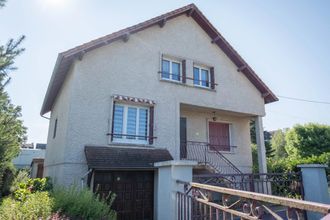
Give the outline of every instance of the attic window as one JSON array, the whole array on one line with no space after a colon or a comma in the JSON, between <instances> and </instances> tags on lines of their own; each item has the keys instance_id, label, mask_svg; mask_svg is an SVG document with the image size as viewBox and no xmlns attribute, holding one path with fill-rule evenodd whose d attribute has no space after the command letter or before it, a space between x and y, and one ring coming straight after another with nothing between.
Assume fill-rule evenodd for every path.
<instances>
[{"instance_id":1,"label":"attic window","mask_svg":"<svg viewBox=\"0 0 330 220\"><path fill-rule=\"evenodd\" d=\"M214 67L208 67L204 66L194 65L193 68L193 82L194 86L207 88L214 89L215 89L215 85L217 85L215 82Z\"/></svg>"},{"instance_id":2,"label":"attic window","mask_svg":"<svg viewBox=\"0 0 330 220\"><path fill-rule=\"evenodd\" d=\"M163 58L162 61L162 68L161 75L162 79L177 81L180 81L181 77L181 67L182 69L181 61L173 60L174 59Z\"/></svg>"},{"instance_id":3,"label":"attic window","mask_svg":"<svg viewBox=\"0 0 330 220\"><path fill-rule=\"evenodd\" d=\"M210 85L210 70L209 68L205 68L198 66L194 66L193 70L194 84L196 86L209 87Z\"/></svg>"}]
</instances>

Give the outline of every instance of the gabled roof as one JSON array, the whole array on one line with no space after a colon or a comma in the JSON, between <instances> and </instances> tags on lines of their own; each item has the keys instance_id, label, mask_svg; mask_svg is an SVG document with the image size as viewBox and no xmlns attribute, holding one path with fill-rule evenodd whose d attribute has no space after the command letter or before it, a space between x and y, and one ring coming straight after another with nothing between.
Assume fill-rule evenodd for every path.
<instances>
[{"instance_id":1,"label":"gabled roof","mask_svg":"<svg viewBox=\"0 0 330 220\"><path fill-rule=\"evenodd\" d=\"M256 74L253 70L223 37L194 4L190 4L183 7L130 27L99 38L66 51L59 54L52 75L44 100L41 111L41 115L51 111L52 106L60 90L71 65L75 59L81 59L85 53L95 49L109 44L120 39L127 40L129 35L141 31L154 25L164 25L166 21L184 14L193 18L210 37L210 43L216 44L229 58L237 67L239 71L243 73L260 92L264 98L266 104L279 100L275 95Z\"/></svg>"}]
</instances>

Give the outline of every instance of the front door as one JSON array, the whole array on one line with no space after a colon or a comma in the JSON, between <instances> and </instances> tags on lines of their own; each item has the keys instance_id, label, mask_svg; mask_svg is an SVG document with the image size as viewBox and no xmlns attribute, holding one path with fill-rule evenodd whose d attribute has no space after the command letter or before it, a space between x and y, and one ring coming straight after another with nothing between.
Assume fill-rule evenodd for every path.
<instances>
[{"instance_id":1,"label":"front door","mask_svg":"<svg viewBox=\"0 0 330 220\"><path fill-rule=\"evenodd\" d=\"M154 179L154 175L153 171L109 171L107 172L96 172L94 178L94 192L98 193L103 197L108 195L109 191L114 192L116 196L114 203L112 207L117 213L117 220L152 220L153 218Z\"/></svg>"},{"instance_id":2,"label":"front door","mask_svg":"<svg viewBox=\"0 0 330 220\"><path fill-rule=\"evenodd\" d=\"M213 122L209 122L209 138L210 148L211 150L222 151L230 151L230 140L229 124L227 123Z\"/></svg>"}]
</instances>

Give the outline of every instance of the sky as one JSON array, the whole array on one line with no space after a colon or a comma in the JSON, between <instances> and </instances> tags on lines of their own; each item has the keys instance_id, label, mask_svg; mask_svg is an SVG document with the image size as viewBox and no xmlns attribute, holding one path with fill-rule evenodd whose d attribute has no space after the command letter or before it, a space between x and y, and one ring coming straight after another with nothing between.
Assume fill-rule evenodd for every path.
<instances>
[{"instance_id":1,"label":"sky","mask_svg":"<svg viewBox=\"0 0 330 220\"><path fill-rule=\"evenodd\" d=\"M248 0L212 0L190 1L181 0L151 1L142 0L136 1L84 0L8 0L6 6L0 10L0 45L5 44L9 38L17 38L21 35L25 35L26 39L22 45L27 50L14 62L18 69L11 74L12 80L7 89L13 103L22 106L22 117L24 124L28 129L28 142L41 143L46 143L48 130L48 120L40 116L40 110L58 53L94 39L138 23L191 3L195 3L203 13L255 71L260 77L276 95L319 101L330 102L330 1L326 0ZM280 101L266 105L266 115L264 119L264 130L270 130L292 127L293 125L313 122L330 125L330 105L296 101L279 97Z\"/></svg>"}]
</instances>

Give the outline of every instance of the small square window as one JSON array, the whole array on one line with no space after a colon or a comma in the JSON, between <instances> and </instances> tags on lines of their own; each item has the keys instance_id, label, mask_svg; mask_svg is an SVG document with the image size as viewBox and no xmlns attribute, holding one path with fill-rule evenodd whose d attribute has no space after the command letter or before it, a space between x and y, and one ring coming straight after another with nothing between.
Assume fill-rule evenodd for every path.
<instances>
[{"instance_id":1,"label":"small square window","mask_svg":"<svg viewBox=\"0 0 330 220\"><path fill-rule=\"evenodd\" d=\"M208 89L210 86L210 71L209 69L197 66L194 66L193 71L193 81L195 86L207 87Z\"/></svg>"},{"instance_id":2,"label":"small square window","mask_svg":"<svg viewBox=\"0 0 330 220\"><path fill-rule=\"evenodd\" d=\"M162 59L162 69L161 73L162 79L166 79L176 81L180 81L181 79L181 62L176 61L174 60L166 59Z\"/></svg>"}]
</instances>

